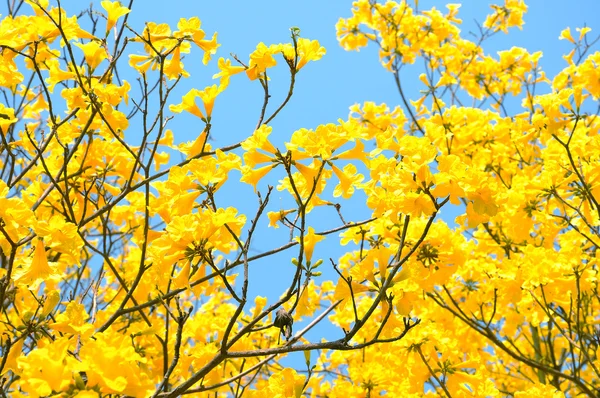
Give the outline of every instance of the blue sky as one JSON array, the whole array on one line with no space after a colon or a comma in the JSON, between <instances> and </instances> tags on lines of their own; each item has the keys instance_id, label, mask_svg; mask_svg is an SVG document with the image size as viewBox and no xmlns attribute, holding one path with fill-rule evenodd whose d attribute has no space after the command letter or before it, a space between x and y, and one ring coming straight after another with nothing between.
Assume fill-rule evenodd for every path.
<instances>
[{"instance_id":1,"label":"blue sky","mask_svg":"<svg viewBox=\"0 0 600 398\"><path fill-rule=\"evenodd\" d=\"M321 61L308 64L298 75L294 97L273 123L273 142L280 147L300 127L309 128L347 118L349 106L366 101L385 102L392 108L401 103L392 76L381 67L375 46L356 52L346 52L338 46L335 34L335 24L338 18L351 16L351 1L338 0L200 1L137 0L134 4L128 23L140 33L146 21L166 22L175 30L178 18L198 16L208 36L217 30L220 49L208 67L201 64L202 52L196 48L183 60L192 77L183 80L171 101L176 104L182 95L193 87L201 89L215 83L211 76L217 72L216 62L219 56L227 57L233 52L245 61L259 42L271 43L289 42L290 26L300 27L302 37L318 40L328 51ZM572 49L570 42L558 40L560 31L570 25L576 38L575 27L590 26L592 38L600 33L600 0L581 0L566 2L555 0L528 1L529 10L523 30L513 29L509 35L499 34L484 44L485 51L492 54L499 50L519 46L527 48L530 52L543 51L542 66L550 79L567 64L561 57ZM258 82L250 82L243 74L233 77L229 88L217 98L213 115L212 146L219 147L237 142L252 133L262 104L262 90ZM271 303L281 294L293 271L290 259L298 255L294 249L251 266L251 295L269 296ZM217 194L218 205L235 206L251 218L256 210L257 200L250 186L237 184L238 174L233 174L230 186ZM490 11L488 1L471 0L463 3L458 16L463 19L463 37L476 30L474 20L482 22ZM265 228L268 222L264 219L255 242L252 246L253 254L279 246L289 240L289 231L282 228L275 230ZM178 142L194 140L204 126L192 116L183 114L176 117L170 126ZM315 251L315 258L324 257L324 278L337 280L327 258L337 259L344 251L333 234ZM287 92L288 76L283 60L271 74L272 103L277 104ZM309 222L318 231L340 225L335 212L330 208L321 209L310 215ZM369 217L363 197L360 202L342 203L345 219L358 221ZM408 98L417 99L421 88L417 69L408 69L402 76ZM274 191L268 210L273 211L289 207L290 202L287 194ZM342 332L331 328L318 330L308 335L309 339L318 340L322 337L339 338ZM71 16L85 6L79 0L65 0L63 5ZM424 10L434 6L444 10L445 2L420 0L419 7ZM447 211L441 214L449 223L453 223L454 213ZM266 184L277 185L277 181L266 179L259 189L264 192ZM135 123L127 133L135 138ZM303 355L297 352L299 364L304 362ZM100 1L94 1L95 6L100 10ZM135 89L133 79L126 76Z\"/></svg>"}]
</instances>

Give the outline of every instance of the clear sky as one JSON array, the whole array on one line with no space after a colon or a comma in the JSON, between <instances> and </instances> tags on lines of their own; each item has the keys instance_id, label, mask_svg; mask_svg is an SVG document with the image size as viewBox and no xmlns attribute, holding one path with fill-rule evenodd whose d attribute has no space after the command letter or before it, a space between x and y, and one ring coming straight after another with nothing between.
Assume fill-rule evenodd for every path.
<instances>
[{"instance_id":1,"label":"clear sky","mask_svg":"<svg viewBox=\"0 0 600 398\"><path fill-rule=\"evenodd\" d=\"M246 61L258 42L272 43L289 42L289 27L300 27L302 37L318 40L327 50L327 55L303 68L298 76L294 96L289 104L273 123L273 142L280 147L299 127L312 128L324 123L334 123L340 118L348 118L348 106L366 101L386 102L391 108L401 103L391 75L380 66L376 49L372 46L359 52L347 52L339 47L335 34L335 23L340 17L349 18L352 2L347 0L190 1L136 0L128 23L140 33L146 21L166 22L175 30L178 18L198 16L208 36L217 30L220 49L212 62L206 67L200 63L202 51L195 48L183 61L191 77L181 82L179 90L172 99L172 103L179 103L180 96L193 87L201 89L215 83L211 76L217 72L216 62L219 56L227 57L233 52ZM555 0L527 1L529 8L523 30L513 29L509 35L499 34L483 45L487 53L494 54L499 50L519 46L527 48L530 52L543 51L542 66L550 79L567 64L561 56L571 51L572 45L565 40L559 41L558 36L565 27L570 26L576 38L575 27L592 26L591 38L600 34L600 0L578 0L567 2ZM251 82L243 75L233 76L229 88L217 98L213 115L212 146L219 147L237 142L252 133L262 104L262 89L257 81ZM297 256L296 249L251 266L251 293L270 297L270 303L278 297L293 271L290 259ZM256 210L257 200L250 186L242 186L231 180L234 189L225 189L217 195L218 204L235 206L251 218ZM472 0L463 2L458 16L463 19L462 31L464 36L476 29L475 20L482 22L490 11L489 1ZM178 142L194 140L203 127L193 116L181 114L170 125ZM276 230L261 228L252 249L255 254L278 246L289 240L289 231L282 228ZM331 236L315 251L315 258L324 257L324 278L337 280L327 258L337 259L344 250L335 236ZM287 91L288 76L285 63L281 60L275 73L271 73L272 102L277 104ZM330 208L310 215L309 221L318 231L340 225L334 210ZM341 203L345 219L357 221L369 217L363 198L361 205ZM408 69L402 76L408 96L414 100L419 97L418 71ZM288 194L274 192L269 210L274 211L289 207ZM322 337L339 338L343 332L329 328L316 331L308 335L309 339L318 340ZM90 2L67 0L62 3L71 15ZM434 6L444 11L446 2L420 0L419 7L424 10ZM277 181L267 179L258 188L264 192L266 184L277 185ZM446 211L443 216L449 223L453 223L454 214ZM300 363L304 361L302 354L297 353ZM239 178L239 174L233 174L230 179ZM261 225L265 227L268 222L265 218ZM100 9L98 0L94 4Z\"/></svg>"}]
</instances>

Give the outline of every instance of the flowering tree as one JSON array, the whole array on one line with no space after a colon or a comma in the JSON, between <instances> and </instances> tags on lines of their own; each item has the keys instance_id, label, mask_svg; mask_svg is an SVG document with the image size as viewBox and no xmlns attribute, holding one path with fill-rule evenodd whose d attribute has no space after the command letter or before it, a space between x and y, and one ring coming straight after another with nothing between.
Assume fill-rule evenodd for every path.
<instances>
[{"instance_id":1,"label":"flowering tree","mask_svg":"<svg viewBox=\"0 0 600 398\"><path fill-rule=\"evenodd\" d=\"M448 5L445 13L394 2L355 1L351 16L337 23L338 41L347 51L377 45L380 59L398 90L400 106L369 103L352 106L348 120L297 131L279 148L270 141L271 123L290 101L300 72L325 54L325 49L292 27L290 43L258 45L248 58L218 58L218 83L205 88L187 88L183 97L172 94L190 76L182 61L183 54L201 50L206 65L217 51L216 34L207 37L196 17L182 18L175 27L149 22L141 30L127 23L133 7L109 1L78 15L46 0L11 1L0 25L2 103L0 107L0 338L2 396L174 396L205 392L213 396L424 396L596 396L600 387L600 298L597 284L600 213L599 52L592 53L588 28L582 28L575 39L568 28L560 36L574 44L565 68L550 80L537 64L541 54L514 47L490 57L482 47L487 38L523 24L524 3L514 0L493 7L474 42L459 35L458 5ZM237 79L249 79L262 87L265 95L258 119L244 140L217 149L210 143L214 102ZM249 293L254 263L287 252L294 272L275 301ZM247 215L219 203L219 192L225 185L251 184L256 194L255 212ZM423 96L410 101L403 89L403 66L422 62ZM249 250L267 221L290 241L255 255ZM271 103L269 72L274 68L287 68L291 80L282 103ZM172 119L188 118L202 124L191 142L175 143ZM337 228L315 230L315 210L326 207L340 220ZM346 249L340 258L312 258L316 245L323 240ZM454 204L464 209L454 230L438 217L441 208ZM339 335L333 340L309 341L305 333L325 323ZM361 202L371 217L356 220L340 209L345 201ZM270 204L273 177L292 205L284 210ZM294 350L305 352L306 368L282 367L280 360ZM511 95L523 99L519 108L506 104ZM325 280L324 269L335 270L336 280ZM137 80L135 90L126 77Z\"/></svg>"}]
</instances>

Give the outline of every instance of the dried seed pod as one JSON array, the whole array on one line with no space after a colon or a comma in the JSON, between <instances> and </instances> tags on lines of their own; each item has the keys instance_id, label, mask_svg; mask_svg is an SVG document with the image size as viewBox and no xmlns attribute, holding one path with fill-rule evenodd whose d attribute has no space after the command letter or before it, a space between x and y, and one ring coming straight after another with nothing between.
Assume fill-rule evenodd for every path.
<instances>
[{"instance_id":1,"label":"dried seed pod","mask_svg":"<svg viewBox=\"0 0 600 398\"><path fill-rule=\"evenodd\" d=\"M293 319L289 313L283 308L280 308L276 313L275 321L274 322L274 326L280 328L281 332L286 338L286 340L290 340L292 333L292 329Z\"/></svg>"}]
</instances>

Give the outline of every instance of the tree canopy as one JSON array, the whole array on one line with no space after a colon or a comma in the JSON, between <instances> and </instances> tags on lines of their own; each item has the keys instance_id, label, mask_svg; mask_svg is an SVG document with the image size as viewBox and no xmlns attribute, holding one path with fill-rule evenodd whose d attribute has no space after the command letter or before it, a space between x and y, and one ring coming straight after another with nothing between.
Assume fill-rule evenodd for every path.
<instances>
[{"instance_id":1,"label":"tree canopy","mask_svg":"<svg viewBox=\"0 0 600 398\"><path fill-rule=\"evenodd\" d=\"M507 0L491 9L473 36L462 34L459 4L427 10L406 2L357 0L336 25L338 43L349 52L373 46L398 93L396 104L352 104L347 119L288 132L275 130L272 122L286 110L304 70L322 58L327 50L293 26L288 43L259 43L250 55L222 57L216 32L205 32L198 17L183 16L175 27L156 21L137 27L127 22L137 5L104 0L80 12L47 0L10 0L0 22L0 298L0 390L3 396L134 397L216 396L279 397L390 396L501 397L596 397L600 388L600 297L598 293L598 250L600 246L600 55L589 27L562 30L561 37L574 45L560 73L548 77L539 64L542 54L515 46L492 55L484 50L487 39L522 27L527 7L521 0ZM257 119L240 141L217 147L211 138L214 103L245 79L263 88ZM190 52L201 52L203 64L218 63L213 85L201 88L186 85L193 68L183 63ZM293 270L275 298L255 294L252 285L279 273L283 266ZM254 203L251 213L223 204L221 191L250 184L255 195L234 198L240 203ZM405 91L406 66L420 64L421 96L412 97ZM454 227L440 218L441 210L454 205L461 210ZM288 264L271 263L268 275L256 275L255 263L285 257ZM343 255L316 257L315 247L335 246ZM187 142L173 126L176 120L190 120ZM310 339L307 334L321 326L334 338ZM282 69L290 75L287 87L269 76ZM316 220L325 214L337 224L321 231ZM286 363L286 355L304 351L304 363ZM286 239L284 245L273 245L265 229ZM359 218L343 205L359 206L369 217ZM272 98L273 91L285 92L280 102ZM285 144L274 144L273 136L284 137ZM285 199L272 201L274 189ZM251 251L258 241L265 251ZM193 74L208 73L194 65Z\"/></svg>"}]
</instances>

